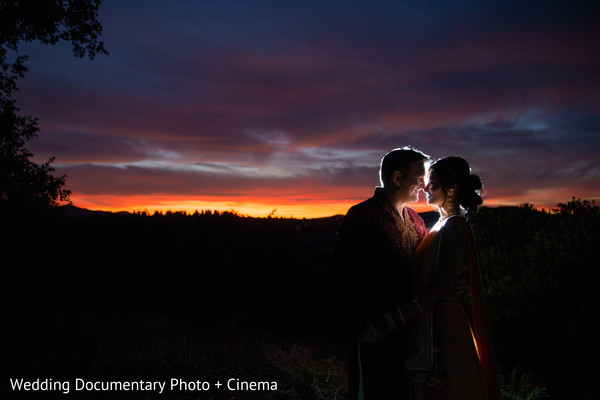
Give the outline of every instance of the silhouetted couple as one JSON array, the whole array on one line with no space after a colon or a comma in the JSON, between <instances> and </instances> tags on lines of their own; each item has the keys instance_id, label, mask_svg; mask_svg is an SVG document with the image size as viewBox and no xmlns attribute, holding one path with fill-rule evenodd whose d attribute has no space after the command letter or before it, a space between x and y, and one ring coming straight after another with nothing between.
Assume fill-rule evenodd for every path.
<instances>
[{"instance_id":1,"label":"silhouetted couple","mask_svg":"<svg viewBox=\"0 0 600 400\"><path fill-rule=\"evenodd\" d=\"M464 215L474 212L482 202L479 192L482 188L480 177L471 174L470 165L461 157L447 157L431 163L428 156L410 147L392 150L382 158L380 169L381 187L377 187L372 198L350 208L339 229L336 246L336 267L345 290L343 315L347 321L350 334L348 377L350 399L379 400L406 399L500 399L479 270L472 233ZM423 219L406 204L418 201L420 190L425 190L428 203L439 210L440 219L428 233ZM460 302L468 278L470 290L472 321L468 320Z\"/></svg>"}]
</instances>

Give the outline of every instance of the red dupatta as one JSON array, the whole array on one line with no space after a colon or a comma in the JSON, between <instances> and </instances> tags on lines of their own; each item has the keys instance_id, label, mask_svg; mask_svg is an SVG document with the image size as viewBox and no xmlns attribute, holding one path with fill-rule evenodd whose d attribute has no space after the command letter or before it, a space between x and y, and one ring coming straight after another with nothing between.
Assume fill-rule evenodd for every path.
<instances>
[{"instance_id":1,"label":"red dupatta","mask_svg":"<svg viewBox=\"0 0 600 400\"><path fill-rule=\"evenodd\" d=\"M501 398L495 363L486 305L483 290L482 278L473 236L470 226L466 224L469 230L468 248L470 253L469 260L470 286L472 310L472 327L484 385L488 399L493 400L498 400Z\"/></svg>"},{"instance_id":2,"label":"red dupatta","mask_svg":"<svg viewBox=\"0 0 600 400\"><path fill-rule=\"evenodd\" d=\"M472 331L478 358L484 389L488 400L501 400L500 392L495 365L495 361L483 289L480 267L478 261L472 232L465 220L461 218L467 227L469 239L467 239L470 282L470 291L472 307ZM430 378L434 370L433 331L433 307L424 307L422 313L414 320L409 328L412 329L414 341L411 346L413 354L409 355L407 361L406 372L414 382L426 383ZM443 226L439 231L430 233L421 243L415 254L415 262L421 261L424 268L417 272L413 279L413 283L418 292L423 291L429 284L429 279L435 270L438 261L443 233ZM425 261L422 257L426 257Z\"/></svg>"}]
</instances>

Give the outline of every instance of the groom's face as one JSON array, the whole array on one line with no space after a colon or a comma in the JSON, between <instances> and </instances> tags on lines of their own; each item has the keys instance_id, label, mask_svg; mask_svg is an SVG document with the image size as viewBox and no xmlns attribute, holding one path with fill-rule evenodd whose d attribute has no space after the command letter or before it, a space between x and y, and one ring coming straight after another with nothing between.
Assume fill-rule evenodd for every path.
<instances>
[{"instance_id":1,"label":"groom's face","mask_svg":"<svg viewBox=\"0 0 600 400\"><path fill-rule=\"evenodd\" d=\"M398 184L398 197L407 203L415 202L419 200L419 191L424 188L425 165L423 161L420 161L411 163L407 174L401 177Z\"/></svg>"}]
</instances>

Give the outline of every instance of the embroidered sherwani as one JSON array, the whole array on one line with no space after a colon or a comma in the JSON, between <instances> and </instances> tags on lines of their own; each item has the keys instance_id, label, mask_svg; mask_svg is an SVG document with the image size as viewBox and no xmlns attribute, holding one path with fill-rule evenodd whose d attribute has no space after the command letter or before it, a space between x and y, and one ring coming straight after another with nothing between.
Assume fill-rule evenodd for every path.
<instances>
[{"instance_id":1,"label":"embroidered sherwani","mask_svg":"<svg viewBox=\"0 0 600 400\"><path fill-rule=\"evenodd\" d=\"M381 187L377 188L373 197L352 207L345 217L338 233L335 255L335 263L339 278L345 288L344 309L341 313L345 315L348 322L348 331L352 339L357 337L363 327L370 321L390 310L406 303L411 299L410 264L414 251L426 233L426 227L420 216L411 208L405 206L402 218ZM358 343L351 340L349 356L349 399L402 399L407 385L403 371L406 357L407 335L405 330L398 330L377 343Z\"/></svg>"}]
</instances>

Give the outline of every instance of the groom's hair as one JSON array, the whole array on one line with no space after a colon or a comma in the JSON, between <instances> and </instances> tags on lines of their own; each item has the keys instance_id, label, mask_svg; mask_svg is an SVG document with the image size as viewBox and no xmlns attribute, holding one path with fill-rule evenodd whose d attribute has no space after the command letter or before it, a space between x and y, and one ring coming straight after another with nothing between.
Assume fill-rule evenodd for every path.
<instances>
[{"instance_id":1,"label":"groom's hair","mask_svg":"<svg viewBox=\"0 0 600 400\"><path fill-rule=\"evenodd\" d=\"M409 171L412 163L421 161L428 162L430 157L422 152L409 146L394 149L389 152L381 159L379 175L382 186L385 187L389 184L395 171L400 171L404 177Z\"/></svg>"}]
</instances>

